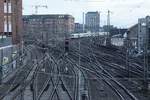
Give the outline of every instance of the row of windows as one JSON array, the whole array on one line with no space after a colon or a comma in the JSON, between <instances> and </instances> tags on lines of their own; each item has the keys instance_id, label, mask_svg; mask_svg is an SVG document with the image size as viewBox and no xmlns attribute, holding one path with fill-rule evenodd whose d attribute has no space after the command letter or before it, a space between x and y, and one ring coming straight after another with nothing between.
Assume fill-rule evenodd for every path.
<instances>
[{"instance_id":1,"label":"row of windows","mask_svg":"<svg viewBox=\"0 0 150 100\"><path fill-rule=\"evenodd\" d=\"M38 25L30 25L28 26L28 25L24 27L37 28L43 28L41 29L45 28L49 29L50 28L66 28L66 26L62 25L57 26L59 25L45 25L47 26L40 25L36 26ZM71 27L71 26L70 25L70 27ZM73 26L72 25L72 27L73 27Z\"/></svg>"},{"instance_id":2,"label":"row of windows","mask_svg":"<svg viewBox=\"0 0 150 100\"><path fill-rule=\"evenodd\" d=\"M62 21L67 21L65 19L55 18L52 19L48 18L43 19L45 18L41 19L43 18L32 18L28 20L31 21L59 21L57 20ZM74 21L73 19L69 19L67 20Z\"/></svg>"},{"instance_id":3,"label":"row of windows","mask_svg":"<svg viewBox=\"0 0 150 100\"><path fill-rule=\"evenodd\" d=\"M43 25L44 23L46 25L57 24L55 25L60 24L62 25L63 23L63 25L68 24L62 21L52 22L43 22L45 23L41 22L36 21L38 22L33 21L35 22L31 21L27 22L24 21L24 23L29 24L35 25L39 24ZM71 24L71 23L70 22L70 24Z\"/></svg>"}]
</instances>

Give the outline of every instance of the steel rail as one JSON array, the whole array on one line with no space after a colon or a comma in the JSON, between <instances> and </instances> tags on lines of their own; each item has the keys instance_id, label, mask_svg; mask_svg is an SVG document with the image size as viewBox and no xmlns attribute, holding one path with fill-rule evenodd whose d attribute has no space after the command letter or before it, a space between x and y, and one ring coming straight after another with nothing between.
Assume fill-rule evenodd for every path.
<instances>
[{"instance_id":1,"label":"steel rail","mask_svg":"<svg viewBox=\"0 0 150 100\"><path fill-rule=\"evenodd\" d=\"M131 94L129 92L127 92L132 98L135 98L134 96L131 96ZM110 74L108 74L108 72L103 69L103 71L105 71L105 74L107 72L108 75L110 76ZM113 79L115 83L116 82L118 85L121 86L118 84L118 82L116 82L116 80ZM114 78L112 76L107 78ZM125 91L127 91L127 89L125 89L122 87ZM136 99L133 99L136 100ZM112 80L112 79L111 79Z\"/></svg>"}]
</instances>

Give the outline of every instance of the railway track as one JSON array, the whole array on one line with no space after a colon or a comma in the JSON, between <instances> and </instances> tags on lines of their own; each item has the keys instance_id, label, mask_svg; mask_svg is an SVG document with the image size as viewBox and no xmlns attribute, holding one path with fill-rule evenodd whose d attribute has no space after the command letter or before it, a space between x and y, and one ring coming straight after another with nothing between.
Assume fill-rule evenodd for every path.
<instances>
[{"instance_id":1,"label":"railway track","mask_svg":"<svg viewBox=\"0 0 150 100\"><path fill-rule=\"evenodd\" d=\"M62 76L64 75L61 75L60 70L60 64L61 66L60 61L61 63L64 55L63 54L56 60L54 56L53 58L53 55L46 54L49 56L49 63L50 61L54 64L53 67L53 68L50 69L53 69L54 72L50 72L44 73L42 74L46 74L49 75L48 79L45 81L43 86L40 90L40 92L39 92L37 97L36 100L40 100L44 92L46 92L45 89L46 88L50 88L46 86L51 85L52 85L52 90L49 94L49 97L46 99L51 100L55 100L57 96L57 100L63 100L63 98L61 98L60 93L60 88L64 88L62 89L66 91L65 92L68 96L69 99L67 100L74 100L72 97L65 84L65 81L64 83ZM49 65L47 66L51 67L52 67L52 66Z\"/></svg>"},{"instance_id":2,"label":"railway track","mask_svg":"<svg viewBox=\"0 0 150 100\"><path fill-rule=\"evenodd\" d=\"M75 91L74 91L74 99L73 100L78 100L78 95L80 94L78 93L79 92L79 87L78 84L79 84L79 76L78 76L78 71L79 71L79 69L77 69L73 63L70 63L70 62L66 61L66 57L68 56L66 54L63 60L64 62L68 64L68 63L72 65L70 67L73 72L75 76L74 79L75 79L75 86L74 86L74 89ZM59 52L59 50L56 50L57 52ZM90 99L87 99L90 100ZM83 72L82 72L83 73ZM62 75L63 76L63 75ZM72 99L71 99L72 100Z\"/></svg>"},{"instance_id":3,"label":"railway track","mask_svg":"<svg viewBox=\"0 0 150 100\"><path fill-rule=\"evenodd\" d=\"M38 61L38 64L36 63L29 67L31 67L30 71L29 69L24 70L24 74L25 73L29 74L25 76L27 77L24 77L24 81L23 79L22 83L18 88L18 90L14 90L17 92L13 95L12 100L16 100L14 99L16 98L22 93L24 93L26 87L30 85L31 85L34 80L35 75L39 72L39 67L37 66L39 66L48 58L46 57L42 58L42 59ZM32 67L33 66L35 67Z\"/></svg>"},{"instance_id":4,"label":"railway track","mask_svg":"<svg viewBox=\"0 0 150 100\"><path fill-rule=\"evenodd\" d=\"M69 66L71 71L73 72L74 78L73 77L74 81L74 89L72 89L73 91L72 96L73 94L73 100L78 100L78 96L79 86L78 87L79 79L78 70L73 63L68 62L67 60L67 56L65 55L63 60L66 66L66 64L67 64L71 65ZM70 88L71 90L72 86L71 84Z\"/></svg>"},{"instance_id":5,"label":"railway track","mask_svg":"<svg viewBox=\"0 0 150 100\"><path fill-rule=\"evenodd\" d=\"M96 53L95 55L95 51L92 51L92 52L97 58L100 63L108 67L106 68L107 70L109 66L110 69L108 70L113 69L120 73L121 76L125 77L127 75L128 71L127 69L120 65L118 65L114 63L110 63L110 61L106 58L105 58L99 54ZM91 61L89 60L90 58L89 56L89 59L86 58L88 58L86 54L88 54L89 51L90 53L90 48L88 47L82 46L84 53L80 53L81 57L82 55L86 56L82 58L84 58L85 61L85 59L88 60L87 62ZM133 76L136 77L141 78L142 76L142 72L138 72L133 70L129 70L129 73L130 71L131 75L135 75ZM73 51L75 51L74 54L80 55L76 53L79 51L75 48L74 49ZM87 52L87 53L84 52L88 51Z\"/></svg>"},{"instance_id":6,"label":"railway track","mask_svg":"<svg viewBox=\"0 0 150 100\"><path fill-rule=\"evenodd\" d=\"M128 100L132 99L130 100L137 100L137 98L135 97L123 86L110 74L108 74L110 73L101 67L99 69L95 69L96 67L91 67L94 68L95 70L92 71L98 74L97 76L99 80L100 77L101 78L106 81L104 82L107 83L116 93L117 95L118 93L118 97L119 96L121 100L126 100L127 97L128 99ZM103 70L99 72L103 72L104 70L104 72L103 76L99 76L102 74L97 71L99 70ZM95 59L96 61L95 65L98 67L102 65L98 65L97 62L99 62ZM83 60L85 58L87 59L89 57L86 56L84 57L83 56ZM94 57L95 58L95 55L92 54ZM91 65L92 65L95 63L93 62ZM80 53L79 55L81 55ZM90 68L89 70L91 70ZM90 64L89 65L90 67Z\"/></svg>"},{"instance_id":7,"label":"railway track","mask_svg":"<svg viewBox=\"0 0 150 100\"><path fill-rule=\"evenodd\" d=\"M81 42L81 45L80 52L77 47L75 47L79 45L75 45L70 48L69 52L65 53L62 46L56 47L46 47L46 49L39 47L39 52L43 52L40 54L31 55L32 57L30 57L38 60L32 65L31 63L28 63L25 68L21 70L20 75L18 71L18 78L17 77L14 81L12 86L7 94L11 93L9 92L14 92L12 96L12 100L18 99L23 100L23 98L22 98L27 87L31 86L30 89L32 88L31 93L32 91L32 96L33 100L79 100L79 96L83 100L94 100L98 98L100 93L99 92L100 87L99 84L104 84L107 89L108 90L104 90L107 92L107 96L113 95L113 96L112 100L138 100L125 86L120 83L119 78L117 75L121 75L121 79L127 78L126 77L128 70L122 65L114 61L110 61L110 59L114 58L116 54L112 54L111 50L106 51L102 53L98 51L98 47L85 44ZM129 70L129 71L133 76L134 77L142 77L140 74L142 73L142 69L141 69L139 64L135 63L131 63L130 66L133 70ZM125 57L120 54L118 54L119 58L122 59L121 61L125 62ZM66 70L69 72L64 72L64 70L61 70L66 68L66 65L69 69ZM41 55L42 59L38 59ZM82 93L80 89L81 88L83 89ZM24 76L23 78L19 77L19 76ZM84 86L81 86L81 79L82 81L82 85ZM96 84L93 87L92 84ZM32 54L34 51L30 53ZM79 60L80 58L80 62L79 64ZM72 84L72 86L70 85L68 84ZM96 92L96 94L92 93ZM97 95L97 98L93 98L96 97ZM39 56L34 56L37 55ZM81 78L82 75L82 80Z\"/></svg>"},{"instance_id":8,"label":"railway track","mask_svg":"<svg viewBox=\"0 0 150 100\"><path fill-rule=\"evenodd\" d=\"M83 77L84 81L84 85L85 86L81 87L80 88L83 88L84 91L88 91L90 87L90 85L89 87L87 82L89 81L87 77L86 78L86 74L85 71L81 68L79 67L83 67L77 64L79 63L74 60L74 62L72 58L71 60L71 57L66 57L67 61L74 67L74 69L78 70L74 72L76 72L78 76L77 75L78 80L80 76L79 75L79 71L80 71ZM82 96L82 94L77 93L81 90L79 90L79 80L77 81L76 82L76 95L75 96L79 97L79 94L81 98ZM86 93L85 95L87 99L83 99L86 100L92 100L90 98L89 91L87 95ZM76 99L78 100L78 98Z\"/></svg>"},{"instance_id":9,"label":"railway track","mask_svg":"<svg viewBox=\"0 0 150 100\"><path fill-rule=\"evenodd\" d=\"M10 80L6 83L6 84L10 85L6 88L8 88L4 95L1 95L1 99L9 95L10 95L11 92L12 95L11 97L12 99L17 97L17 95L19 95L21 90L22 90L25 85L26 87L26 84L30 82L26 81L25 83L25 81L28 77L33 68L33 66L36 64L32 64L34 63L29 59L28 59L27 63L28 61L27 65L24 66L19 68L19 69L15 75L15 77ZM29 49L28 50L32 55L31 49L33 48L28 48L25 50ZM18 91L15 93L15 92L17 89Z\"/></svg>"},{"instance_id":10,"label":"railway track","mask_svg":"<svg viewBox=\"0 0 150 100\"><path fill-rule=\"evenodd\" d=\"M95 68L91 70L92 69L89 69L87 70L91 72L89 73L93 72L95 76L96 73L97 79L102 79L106 84L107 82L107 86L108 84L111 89L112 87L112 91L113 89L115 93L119 96L121 100L137 100L136 97L135 97L124 87L118 82L114 79L116 78L114 78L109 74L106 75L107 72L108 74L107 70L106 73L104 69L103 70L104 72L102 76L100 72L101 72L103 71L98 72L99 69L95 69L97 67L93 67L91 68ZM97 65L98 68L99 65ZM93 65L88 65L91 66ZM110 76L107 76L108 75Z\"/></svg>"},{"instance_id":11,"label":"railway track","mask_svg":"<svg viewBox=\"0 0 150 100\"><path fill-rule=\"evenodd\" d=\"M132 100L136 100L136 97L133 96L132 93L129 92L128 89L127 90L124 86L120 85L120 83L115 79L117 78L115 78L110 74L108 74L109 73L106 69L102 68L104 69L99 69L99 70L102 70L99 72L103 72L104 70L104 75L102 76L101 77L102 79L106 79L105 82L106 83L115 91L122 100L126 100L127 95L129 99L130 98ZM81 62L86 62L86 63L90 61L91 60L94 61L95 59L95 55L94 54L93 56L93 52L91 53L94 58L93 60L93 58L91 59L90 59L91 55L89 58L87 55L85 51L87 50L83 50L83 52L81 53L78 52L78 49L74 48L73 49L75 50L71 51L72 55L71 53L72 56L69 58L76 58L73 60L77 60L79 55L80 57L81 55ZM100 62L98 61L96 62L92 62L91 65L93 65L95 63L95 66L101 66L101 64L99 65L97 65L97 62ZM97 72L97 71L98 69L97 69L93 70L92 68L93 73L94 71L95 73L96 71L98 75L101 73ZM115 89L117 88L118 85L119 90ZM87 66L85 63L83 65ZM137 73L133 72L131 72L135 74ZM101 76L96 76L99 78L101 78L99 77ZM91 70L91 68L87 69L90 70ZM87 53L90 51L89 49ZM104 61L107 63L109 62ZM122 96L126 95L125 97ZM90 64L88 65L89 67L90 65ZM90 48L85 48L88 49ZM102 59L101 57L100 59ZM74 57L75 56L77 57ZM97 57L96 58L97 60ZM107 74L107 77L106 76ZM109 75L109 78L108 76ZM122 91L119 91L120 90Z\"/></svg>"}]
</instances>

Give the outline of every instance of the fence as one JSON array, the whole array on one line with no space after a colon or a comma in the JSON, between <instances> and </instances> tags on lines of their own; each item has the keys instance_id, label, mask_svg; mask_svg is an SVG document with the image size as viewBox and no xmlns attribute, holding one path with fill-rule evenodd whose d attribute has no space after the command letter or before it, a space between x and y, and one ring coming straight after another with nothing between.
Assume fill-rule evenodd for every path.
<instances>
[{"instance_id":1,"label":"fence","mask_svg":"<svg viewBox=\"0 0 150 100\"><path fill-rule=\"evenodd\" d=\"M20 52L19 45L10 45L8 46L0 47L0 64L1 68L0 66L1 77L0 75L1 78L5 78L8 74L15 70L18 66L17 67L18 63L18 60L20 60L20 54L19 50Z\"/></svg>"}]
</instances>

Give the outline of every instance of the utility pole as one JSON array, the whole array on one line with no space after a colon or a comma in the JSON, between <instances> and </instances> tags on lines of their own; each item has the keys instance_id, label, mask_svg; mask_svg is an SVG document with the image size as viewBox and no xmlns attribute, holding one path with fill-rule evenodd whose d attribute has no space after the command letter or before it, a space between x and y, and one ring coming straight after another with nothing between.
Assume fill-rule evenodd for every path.
<instances>
[{"instance_id":1,"label":"utility pole","mask_svg":"<svg viewBox=\"0 0 150 100\"><path fill-rule=\"evenodd\" d=\"M128 75L128 78L130 78L130 73L129 62L128 58L129 60L128 55L129 57L129 36L128 38L129 31L127 31L126 46L126 68L128 72L127 71Z\"/></svg>"},{"instance_id":2,"label":"utility pole","mask_svg":"<svg viewBox=\"0 0 150 100\"><path fill-rule=\"evenodd\" d=\"M100 33L101 23L101 12L99 12L99 31Z\"/></svg>"},{"instance_id":3,"label":"utility pole","mask_svg":"<svg viewBox=\"0 0 150 100\"><path fill-rule=\"evenodd\" d=\"M85 30L85 23L84 20L85 22L84 18L85 20L84 16L85 18L84 14L85 16L84 11L82 16L83 18L83 34Z\"/></svg>"},{"instance_id":4,"label":"utility pole","mask_svg":"<svg viewBox=\"0 0 150 100\"><path fill-rule=\"evenodd\" d=\"M144 84L143 90L147 92L148 88L148 51L147 53L148 48L148 44L149 40L148 41L149 36L149 32L148 28L149 30L148 26L148 22L146 17L146 34L145 39L144 43L145 41L144 46L144 77L143 86Z\"/></svg>"},{"instance_id":5,"label":"utility pole","mask_svg":"<svg viewBox=\"0 0 150 100\"><path fill-rule=\"evenodd\" d=\"M99 34L101 30L101 12L99 12L99 25L98 34L98 38L95 40L98 41L98 45L100 41L100 34Z\"/></svg>"},{"instance_id":6,"label":"utility pole","mask_svg":"<svg viewBox=\"0 0 150 100\"><path fill-rule=\"evenodd\" d=\"M79 93L78 98L79 96L78 100L81 100L81 85L80 87L81 83L81 73L80 69L78 70L79 72L78 71L79 75ZM80 52L80 33L78 36L79 39L78 44L79 54L79 69L80 67L81 64L80 59L81 61Z\"/></svg>"},{"instance_id":7,"label":"utility pole","mask_svg":"<svg viewBox=\"0 0 150 100\"><path fill-rule=\"evenodd\" d=\"M37 100L37 78L35 77L37 77L36 73L34 73L33 78L34 79L33 82L33 100Z\"/></svg>"},{"instance_id":8,"label":"utility pole","mask_svg":"<svg viewBox=\"0 0 150 100\"><path fill-rule=\"evenodd\" d=\"M148 82L147 78L148 78L147 74L148 70L148 61L147 48L147 43L145 43L144 50L144 77L143 86L143 90L146 91L148 90Z\"/></svg>"},{"instance_id":9,"label":"utility pole","mask_svg":"<svg viewBox=\"0 0 150 100\"><path fill-rule=\"evenodd\" d=\"M81 97L81 87L82 89L81 84L81 82L82 78L81 80L82 77L80 69L81 61L80 53L81 49L81 45L80 36L80 32L78 35L78 39L79 39L78 43L79 57L79 71L78 69L79 77L79 88L78 86L79 90L78 88L79 91L78 96L78 100L82 100ZM84 11L82 15L83 17L83 33L85 29L84 28Z\"/></svg>"},{"instance_id":10,"label":"utility pole","mask_svg":"<svg viewBox=\"0 0 150 100\"><path fill-rule=\"evenodd\" d=\"M110 27L110 10L108 10L107 21L107 36L106 45L109 46L111 45L111 40Z\"/></svg>"}]
</instances>

